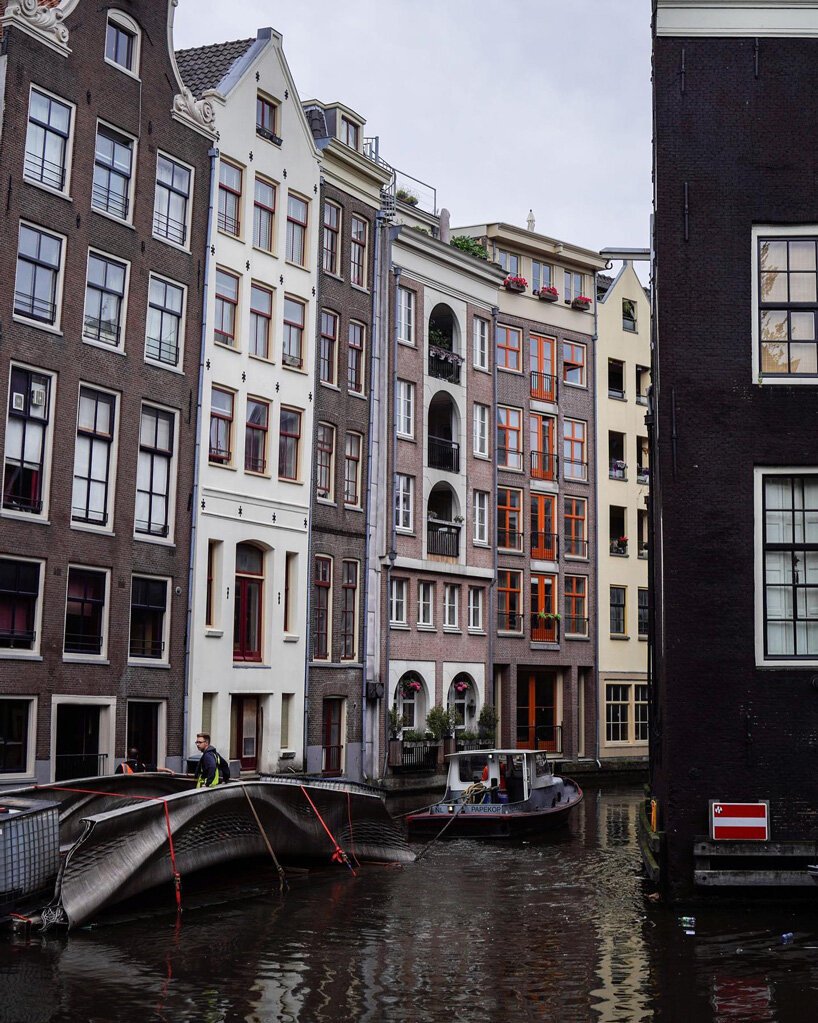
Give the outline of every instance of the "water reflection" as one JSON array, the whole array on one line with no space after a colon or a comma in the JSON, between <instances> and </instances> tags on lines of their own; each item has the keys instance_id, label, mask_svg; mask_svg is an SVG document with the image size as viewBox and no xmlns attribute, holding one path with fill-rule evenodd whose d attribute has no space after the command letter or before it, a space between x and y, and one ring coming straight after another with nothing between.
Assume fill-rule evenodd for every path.
<instances>
[{"instance_id":1,"label":"water reflection","mask_svg":"<svg viewBox=\"0 0 818 1023\"><path fill-rule=\"evenodd\" d=\"M62 937L36 936L0 943L0 1020L15 1023L131 1020L188 1023L295 1021L302 1023L401 1023L492 1020L626 1023L647 1020L769 1023L810 1018L818 983L818 941L811 912L747 907L697 910L693 935L679 925L680 913L646 903L636 852L637 789L591 792L565 831L546 839L513 844L454 841L434 846L421 862L407 867L366 867L357 878L339 871L297 883L283 899L275 892L275 877L235 873L235 880L251 885L248 898L184 912L180 921L163 910ZM189 908L204 896L188 883L182 896Z\"/></svg>"}]
</instances>

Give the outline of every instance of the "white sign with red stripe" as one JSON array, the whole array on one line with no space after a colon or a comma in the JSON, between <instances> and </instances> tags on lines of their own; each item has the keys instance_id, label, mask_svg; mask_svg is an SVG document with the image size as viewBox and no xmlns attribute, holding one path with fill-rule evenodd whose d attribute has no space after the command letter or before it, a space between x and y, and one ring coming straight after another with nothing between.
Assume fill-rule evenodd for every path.
<instances>
[{"instance_id":1,"label":"white sign with red stripe","mask_svg":"<svg viewBox=\"0 0 818 1023\"><path fill-rule=\"evenodd\" d=\"M765 841L769 840L769 801L753 803L732 803L710 800L710 832L712 840L726 840Z\"/></svg>"}]
</instances>

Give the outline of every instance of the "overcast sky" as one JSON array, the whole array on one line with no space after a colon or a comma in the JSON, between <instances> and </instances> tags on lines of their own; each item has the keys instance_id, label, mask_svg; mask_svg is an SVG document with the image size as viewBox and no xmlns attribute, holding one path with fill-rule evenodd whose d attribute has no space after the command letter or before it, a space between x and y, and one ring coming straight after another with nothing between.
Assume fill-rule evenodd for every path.
<instances>
[{"instance_id":1,"label":"overcast sky","mask_svg":"<svg viewBox=\"0 0 818 1023\"><path fill-rule=\"evenodd\" d=\"M537 231L593 249L609 246L646 247L649 243L651 184L650 0L386 0L299 0L287 3L264 0L179 0L175 22L176 49L254 36L258 27L271 26L283 34L284 50L301 99L344 102L367 120L365 135L379 135L381 156L395 167L436 187L438 206L450 209L452 226L503 220L524 227L529 209L534 209Z\"/></svg>"}]
</instances>

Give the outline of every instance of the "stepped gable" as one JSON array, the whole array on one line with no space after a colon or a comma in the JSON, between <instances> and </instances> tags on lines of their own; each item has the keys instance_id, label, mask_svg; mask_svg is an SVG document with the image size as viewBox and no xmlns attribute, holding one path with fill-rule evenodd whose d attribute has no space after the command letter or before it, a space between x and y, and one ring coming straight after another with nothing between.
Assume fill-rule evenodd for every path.
<instances>
[{"instance_id":1,"label":"stepped gable","mask_svg":"<svg viewBox=\"0 0 818 1023\"><path fill-rule=\"evenodd\" d=\"M200 97L206 90L216 88L230 70L234 63L245 54L250 47L256 42L256 38L250 38L177 51L175 55L181 76L185 84L195 96Z\"/></svg>"}]
</instances>

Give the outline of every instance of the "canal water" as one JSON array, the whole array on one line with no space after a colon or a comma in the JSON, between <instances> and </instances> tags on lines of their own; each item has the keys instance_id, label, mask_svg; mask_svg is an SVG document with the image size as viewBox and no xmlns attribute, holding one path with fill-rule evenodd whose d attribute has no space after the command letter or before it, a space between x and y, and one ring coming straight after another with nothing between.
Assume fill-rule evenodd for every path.
<instances>
[{"instance_id":1,"label":"canal water","mask_svg":"<svg viewBox=\"0 0 818 1023\"><path fill-rule=\"evenodd\" d=\"M528 1021L636 1023L643 1021L778 1023L815 1019L818 1000L818 908L786 906L665 907L651 902L639 868L636 834L639 788L589 790L565 831L546 839L486 844L456 840L434 844L420 862L407 866L365 867L356 878L343 868L296 881L282 898L275 889L275 876L231 870L207 889L184 881L182 917L167 910L171 892L87 930L0 938L0 1022L5 1023L239 1023L485 1023Z\"/></svg>"}]
</instances>

